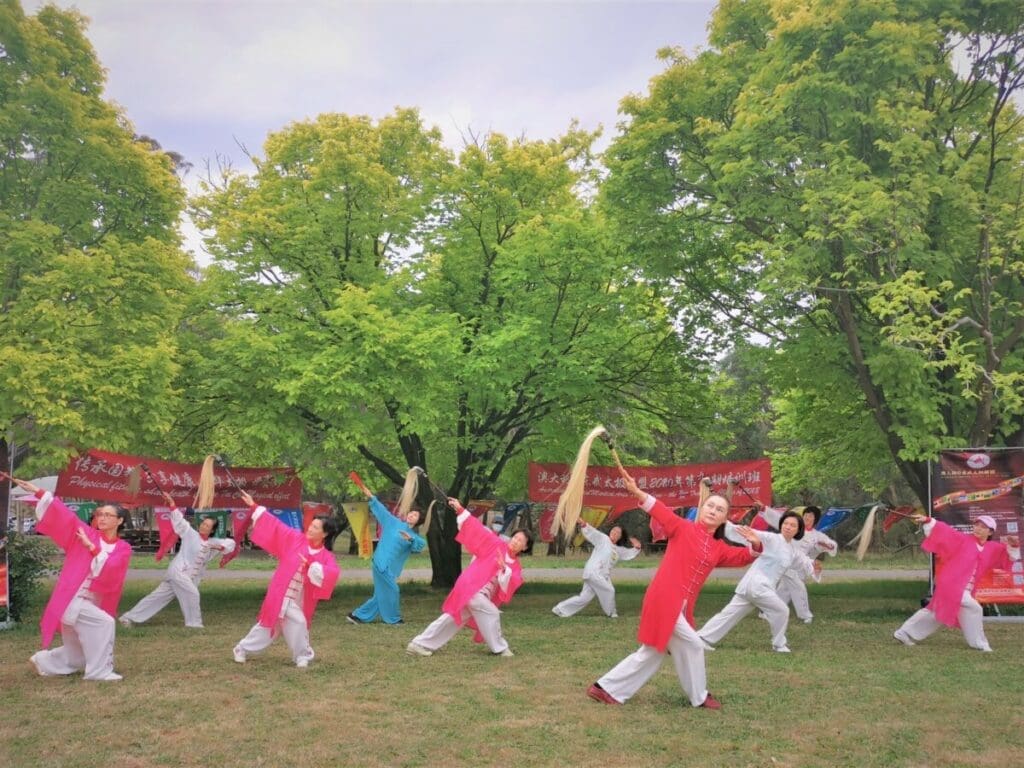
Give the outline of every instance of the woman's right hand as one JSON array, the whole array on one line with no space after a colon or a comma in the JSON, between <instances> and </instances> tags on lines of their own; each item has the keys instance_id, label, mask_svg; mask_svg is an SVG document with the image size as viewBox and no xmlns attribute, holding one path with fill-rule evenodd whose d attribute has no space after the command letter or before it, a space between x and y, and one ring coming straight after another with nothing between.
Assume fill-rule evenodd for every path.
<instances>
[{"instance_id":1,"label":"woman's right hand","mask_svg":"<svg viewBox=\"0 0 1024 768\"><path fill-rule=\"evenodd\" d=\"M239 492L242 499L249 507L257 506L251 495L244 491L240 490Z\"/></svg>"}]
</instances>

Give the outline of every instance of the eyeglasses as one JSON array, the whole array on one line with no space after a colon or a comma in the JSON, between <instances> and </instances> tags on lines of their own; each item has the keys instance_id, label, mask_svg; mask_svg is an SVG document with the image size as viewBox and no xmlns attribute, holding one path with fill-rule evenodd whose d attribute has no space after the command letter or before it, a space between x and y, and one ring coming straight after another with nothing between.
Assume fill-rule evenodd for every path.
<instances>
[{"instance_id":1,"label":"eyeglasses","mask_svg":"<svg viewBox=\"0 0 1024 768\"><path fill-rule=\"evenodd\" d=\"M95 512L92 517L118 517L118 514L115 512Z\"/></svg>"}]
</instances>

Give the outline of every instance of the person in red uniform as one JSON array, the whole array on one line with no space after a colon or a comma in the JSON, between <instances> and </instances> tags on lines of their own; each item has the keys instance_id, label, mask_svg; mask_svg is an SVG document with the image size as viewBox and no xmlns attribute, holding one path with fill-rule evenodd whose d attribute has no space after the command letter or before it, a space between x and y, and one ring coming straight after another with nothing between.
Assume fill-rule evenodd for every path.
<instances>
[{"instance_id":1,"label":"person in red uniform","mask_svg":"<svg viewBox=\"0 0 1024 768\"><path fill-rule=\"evenodd\" d=\"M666 505L639 489L632 477L620 469L627 490L641 501L641 507L663 526L668 536L666 552L645 594L642 606L638 635L641 646L588 688L590 698L609 704L621 704L633 696L658 670L668 650L671 655L680 683L692 706L719 710L721 705L706 688L705 645L695 632L693 613L699 592L714 567L742 567L752 562L756 555L749 545L756 543L756 536L746 527L736 527L736 531L749 543L747 547L730 546L723 538L729 504L723 496L712 494L699 508L695 523L677 516Z\"/></svg>"}]
</instances>

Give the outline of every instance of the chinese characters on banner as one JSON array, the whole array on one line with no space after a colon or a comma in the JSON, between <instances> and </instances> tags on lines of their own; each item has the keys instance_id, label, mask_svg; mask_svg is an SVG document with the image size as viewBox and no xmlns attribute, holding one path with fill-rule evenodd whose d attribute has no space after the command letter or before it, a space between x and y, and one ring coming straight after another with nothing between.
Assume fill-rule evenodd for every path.
<instances>
[{"instance_id":1,"label":"chinese characters on banner","mask_svg":"<svg viewBox=\"0 0 1024 768\"><path fill-rule=\"evenodd\" d=\"M730 479L739 480L739 485L733 497L733 505L750 506L756 502L763 506L771 505L771 463L768 457L756 460L668 466L626 467L627 472L636 480L638 486L672 508L696 506L699 495L699 483L704 476L710 478L714 492L722 493ZM612 516L637 506L636 501L623 487L623 482L616 467L604 466L592 466L588 468L583 501L584 506L609 506L613 511ZM531 502L556 504L568 481L571 466L564 464L530 462L529 467L529 498Z\"/></svg>"},{"instance_id":2,"label":"chinese characters on banner","mask_svg":"<svg viewBox=\"0 0 1024 768\"><path fill-rule=\"evenodd\" d=\"M723 493L730 479L738 481L732 504L738 507L750 507L756 503L765 506L771 505L771 463L768 457L756 460L665 466L625 467L641 489L656 497L671 508L696 507L699 497L699 484L703 477L711 478L713 492ZM612 520L623 512L638 506L636 499L626 491L617 468L609 466L589 466L583 500L583 508L608 509L607 519ZM568 481L572 467L566 464L530 462L529 467L529 498L531 502L543 504L548 508L540 514L541 540L550 541L550 523L553 510Z\"/></svg>"},{"instance_id":3,"label":"chinese characters on banner","mask_svg":"<svg viewBox=\"0 0 1024 768\"><path fill-rule=\"evenodd\" d=\"M91 450L70 460L68 467L58 475L56 495L71 498L87 499L131 505L161 505L165 503L159 491L146 474L142 473L139 493L134 496L127 491L130 471L141 463L147 465L161 487L171 495L179 507L191 506L196 493L201 465L156 460L95 450ZM301 500L301 482L292 468L231 468L231 474L245 491L252 495L258 504L274 509L299 509ZM220 509L229 509L244 506L223 469L215 467L215 497L211 506Z\"/></svg>"},{"instance_id":4,"label":"chinese characters on banner","mask_svg":"<svg viewBox=\"0 0 1024 768\"><path fill-rule=\"evenodd\" d=\"M938 461L931 464L932 517L970 534L973 522L980 515L990 515L997 522L997 530L992 539L998 540L1007 535L1020 535L1024 504L1024 448L1007 449L984 449L941 452ZM1011 572L994 571L979 582L976 597L980 603L1024 603L1024 564L1017 560Z\"/></svg>"}]
</instances>

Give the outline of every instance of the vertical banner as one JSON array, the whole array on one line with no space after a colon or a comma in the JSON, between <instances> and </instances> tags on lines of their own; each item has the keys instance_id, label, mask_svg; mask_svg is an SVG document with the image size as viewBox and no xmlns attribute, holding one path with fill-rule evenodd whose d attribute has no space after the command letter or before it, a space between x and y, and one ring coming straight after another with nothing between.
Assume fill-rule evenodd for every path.
<instances>
[{"instance_id":1,"label":"vertical banner","mask_svg":"<svg viewBox=\"0 0 1024 768\"><path fill-rule=\"evenodd\" d=\"M371 559L373 552L373 535L371 531L369 507L368 502L346 502L342 506L350 525L352 534L356 538L358 545L359 557L363 559Z\"/></svg>"},{"instance_id":2,"label":"vertical banner","mask_svg":"<svg viewBox=\"0 0 1024 768\"><path fill-rule=\"evenodd\" d=\"M0 570L0 614L6 622L9 612L8 560L7 533L10 522L11 481L6 479L0 482L0 511L2 511L2 528L0 528ZM0 439L0 468L9 475L13 474L13 463L6 439Z\"/></svg>"},{"instance_id":3,"label":"vertical banner","mask_svg":"<svg viewBox=\"0 0 1024 768\"><path fill-rule=\"evenodd\" d=\"M974 520L981 515L991 515L998 525L992 540L998 540L1007 535L1019 536L1024 516L1024 448L990 449L941 451L939 460L931 464L931 516L961 531L970 532ZM978 582L976 597L980 603L1024 603L1024 564L1017 560L1010 572L994 571Z\"/></svg>"}]
</instances>

